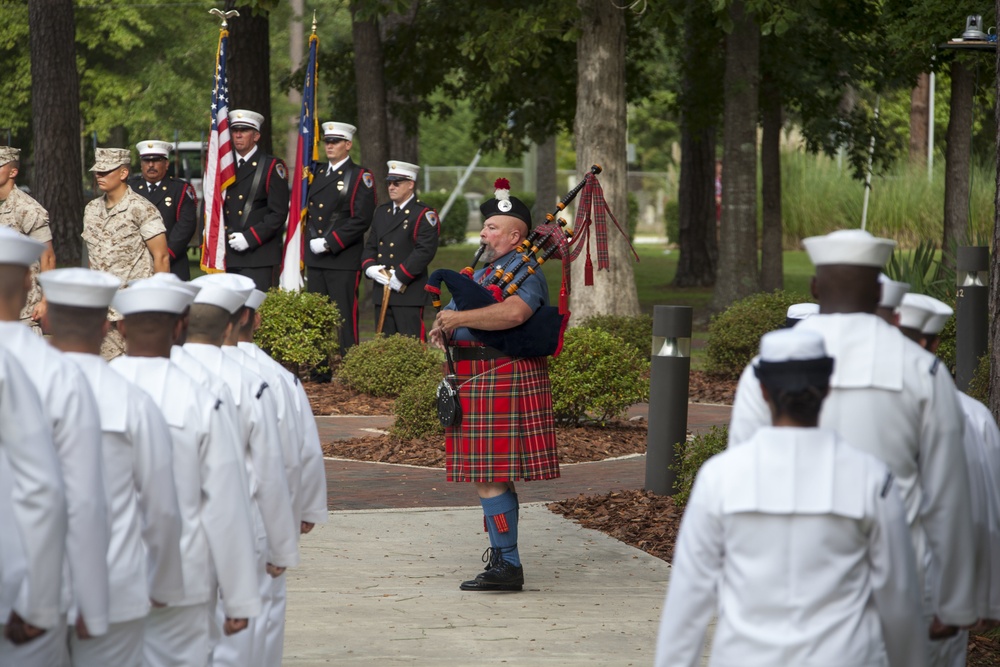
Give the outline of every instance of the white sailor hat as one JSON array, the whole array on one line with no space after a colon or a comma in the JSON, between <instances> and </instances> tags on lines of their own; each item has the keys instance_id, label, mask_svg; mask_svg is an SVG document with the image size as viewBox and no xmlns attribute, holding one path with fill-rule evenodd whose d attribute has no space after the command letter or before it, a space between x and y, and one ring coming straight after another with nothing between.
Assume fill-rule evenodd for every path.
<instances>
[{"instance_id":1,"label":"white sailor hat","mask_svg":"<svg viewBox=\"0 0 1000 667\"><path fill-rule=\"evenodd\" d=\"M808 387L824 387L829 385L829 379L833 369L834 360L827 356L823 337L819 332L794 328L787 328L769 332L762 337L760 344L760 357L754 368L755 376L766 386L773 390L801 391Z\"/></svg>"},{"instance_id":2,"label":"white sailor hat","mask_svg":"<svg viewBox=\"0 0 1000 667\"><path fill-rule=\"evenodd\" d=\"M99 309L107 309L121 286L121 280L109 273L83 268L61 268L39 273L38 280L44 292L45 298L49 303L70 306Z\"/></svg>"},{"instance_id":3,"label":"white sailor hat","mask_svg":"<svg viewBox=\"0 0 1000 667\"><path fill-rule=\"evenodd\" d=\"M194 299L194 303L213 305L222 308L232 314L236 312L245 305L247 300L255 288L255 284L253 280L245 276L229 273L205 274L192 280L192 284L200 285L201 289Z\"/></svg>"},{"instance_id":4,"label":"white sailor hat","mask_svg":"<svg viewBox=\"0 0 1000 667\"><path fill-rule=\"evenodd\" d=\"M136 280L129 283L130 287L136 283L146 280L158 283L166 284L176 288L184 290L191 294L192 298L201 290L201 286L181 279L175 274L168 272L159 272L146 279Z\"/></svg>"},{"instance_id":5,"label":"white sailor hat","mask_svg":"<svg viewBox=\"0 0 1000 667\"><path fill-rule=\"evenodd\" d=\"M811 330L791 329L780 329L765 334L761 339L760 346L760 361L771 363L778 363L818 359L827 357L823 336L819 333Z\"/></svg>"},{"instance_id":6,"label":"white sailor hat","mask_svg":"<svg viewBox=\"0 0 1000 667\"><path fill-rule=\"evenodd\" d=\"M800 303L789 306L786 312L786 320L802 320L819 313L819 304L808 302Z\"/></svg>"},{"instance_id":7,"label":"white sailor hat","mask_svg":"<svg viewBox=\"0 0 1000 667\"><path fill-rule=\"evenodd\" d=\"M246 300L245 307L255 310L257 310L266 298L267 294L259 289L254 289L251 294Z\"/></svg>"},{"instance_id":8,"label":"white sailor hat","mask_svg":"<svg viewBox=\"0 0 1000 667\"><path fill-rule=\"evenodd\" d=\"M833 231L826 235L806 238L802 242L814 266L831 265L850 265L883 268L896 246L896 241L875 237L866 231L855 229Z\"/></svg>"},{"instance_id":9,"label":"white sailor hat","mask_svg":"<svg viewBox=\"0 0 1000 667\"><path fill-rule=\"evenodd\" d=\"M388 175L386 180L390 182L394 181L407 180L416 181L420 168L418 165L406 162L395 160L391 160L387 162L388 168Z\"/></svg>"},{"instance_id":10,"label":"white sailor hat","mask_svg":"<svg viewBox=\"0 0 1000 667\"><path fill-rule=\"evenodd\" d=\"M322 124L324 142L325 141L340 139L347 141L353 141L353 137L357 130L355 126L346 123L336 122L327 122Z\"/></svg>"},{"instance_id":11,"label":"white sailor hat","mask_svg":"<svg viewBox=\"0 0 1000 667\"><path fill-rule=\"evenodd\" d=\"M8 163L19 159L20 149L8 146L0 146L0 166L4 166Z\"/></svg>"},{"instance_id":12,"label":"white sailor hat","mask_svg":"<svg viewBox=\"0 0 1000 667\"><path fill-rule=\"evenodd\" d=\"M152 159L159 157L167 158L173 147L172 143L156 140L145 140L136 144L136 148L141 158Z\"/></svg>"},{"instance_id":13,"label":"white sailor hat","mask_svg":"<svg viewBox=\"0 0 1000 667\"><path fill-rule=\"evenodd\" d=\"M0 226L0 264L10 264L28 267L39 259L46 245L17 232L8 227Z\"/></svg>"},{"instance_id":14,"label":"white sailor hat","mask_svg":"<svg viewBox=\"0 0 1000 667\"><path fill-rule=\"evenodd\" d=\"M140 313L151 312L166 313L178 315L184 312L191 303L193 298L192 294L178 285L165 280L149 278L129 283L129 287L118 292L112 302L112 307L126 317Z\"/></svg>"},{"instance_id":15,"label":"white sailor hat","mask_svg":"<svg viewBox=\"0 0 1000 667\"><path fill-rule=\"evenodd\" d=\"M908 293L903 296L898 309L899 318L898 327L913 329L922 332L925 326L935 311L931 298L925 295L917 293Z\"/></svg>"},{"instance_id":16,"label":"white sailor hat","mask_svg":"<svg viewBox=\"0 0 1000 667\"><path fill-rule=\"evenodd\" d=\"M228 116L230 128L243 127L249 127L259 132L263 123L264 119L263 115L253 111L240 109L237 109L229 112Z\"/></svg>"},{"instance_id":17,"label":"white sailor hat","mask_svg":"<svg viewBox=\"0 0 1000 667\"><path fill-rule=\"evenodd\" d=\"M910 311L924 311L925 319L920 326L910 326L912 328L919 329L924 335L938 336L954 313L952 308L943 302L927 295L909 293L903 298L903 302ZM909 326L902 323L903 306L900 307L901 319L900 326ZM917 317L913 316L910 321L916 321Z\"/></svg>"},{"instance_id":18,"label":"white sailor hat","mask_svg":"<svg viewBox=\"0 0 1000 667\"><path fill-rule=\"evenodd\" d=\"M881 296L878 306L885 308L889 308L894 310L899 307L901 301L910 288L910 284L893 280L889 278L884 273L880 273L879 277L879 281L881 285Z\"/></svg>"}]
</instances>

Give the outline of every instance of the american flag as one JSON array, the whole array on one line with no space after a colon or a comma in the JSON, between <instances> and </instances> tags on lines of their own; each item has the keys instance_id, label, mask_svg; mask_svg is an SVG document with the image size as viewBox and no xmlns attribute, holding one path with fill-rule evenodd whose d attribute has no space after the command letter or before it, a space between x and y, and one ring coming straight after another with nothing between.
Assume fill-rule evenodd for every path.
<instances>
[{"instance_id":1,"label":"american flag","mask_svg":"<svg viewBox=\"0 0 1000 667\"><path fill-rule=\"evenodd\" d=\"M201 266L205 272L223 272L226 268L225 255L226 241L222 208L225 190L235 181L235 168L228 119L229 92L226 71L226 62L228 43L228 31L221 28L218 50L211 110L211 128L204 181L205 214Z\"/></svg>"},{"instance_id":2,"label":"american flag","mask_svg":"<svg viewBox=\"0 0 1000 667\"><path fill-rule=\"evenodd\" d=\"M282 268L279 281L280 287L287 291L299 291L303 286L301 265L304 249L303 227L307 210L308 189L312 179L312 166L319 161L318 145L319 125L316 115L315 93L318 70L317 54L319 38L314 32L309 39L309 59L304 81L295 165L293 177Z\"/></svg>"}]
</instances>

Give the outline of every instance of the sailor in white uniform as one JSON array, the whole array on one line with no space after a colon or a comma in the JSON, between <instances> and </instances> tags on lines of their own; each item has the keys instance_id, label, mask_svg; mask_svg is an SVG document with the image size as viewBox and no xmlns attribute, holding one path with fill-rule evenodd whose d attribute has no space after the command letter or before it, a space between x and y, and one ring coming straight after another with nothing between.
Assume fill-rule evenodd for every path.
<instances>
[{"instance_id":1,"label":"sailor in white uniform","mask_svg":"<svg viewBox=\"0 0 1000 667\"><path fill-rule=\"evenodd\" d=\"M252 328L241 330L238 346L265 367L269 365L277 372L296 398L297 409L301 422L303 439L301 453L302 466L300 499L301 509L301 533L309 533L316 524L325 524L328 518L327 491L323 454L315 419L308 397L300 380L253 342L253 334L261 325L261 316L258 311L267 294L255 289L245 306L254 311Z\"/></svg>"},{"instance_id":2,"label":"sailor in white uniform","mask_svg":"<svg viewBox=\"0 0 1000 667\"><path fill-rule=\"evenodd\" d=\"M108 570L109 522L101 446L102 435L98 407L88 382L78 366L21 323L19 314L27 295L29 267L6 255L0 266L0 291L5 297L0 302L0 345L20 361L41 399L59 459L68 509L68 528L64 547L63 596L60 610L65 616L64 622L30 643L18 647L4 640L0 656L0 665L59 667L68 663L66 624L75 625L80 637L104 635L108 628ZM0 534L0 556L5 572L23 571L24 550L18 532L3 530ZM19 242L24 237L11 230L0 227L0 247ZM10 608L0 608L0 618L8 618ZM18 586L18 582L4 582L3 588Z\"/></svg>"},{"instance_id":3,"label":"sailor in white uniform","mask_svg":"<svg viewBox=\"0 0 1000 667\"><path fill-rule=\"evenodd\" d=\"M245 368L260 376L268 385L275 400L277 422L295 526L301 527L303 506L302 487L304 434L299 399L293 388L282 377L282 372L289 373L264 354L258 357L240 341L244 339L252 340L256 311L265 296L264 292L254 289L239 313L240 321L223 343L222 350ZM261 665L281 665L282 661L287 598L286 589L286 577L282 575L270 579L268 618L265 631L258 642L263 658Z\"/></svg>"},{"instance_id":4,"label":"sailor in white uniform","mask_svg":"<svg viewBox=\"0 0 1000 667\"><path fill-rule=\"evenodd\" d=\"M109 573L109 630L104 636L83 640L75 631L70 634L70 651L73 667L142 666L143 628L151 603L161 605L182 599L184 587L180 554L181 520L173 478L170 431L158 407L147 393L113 370L99 353L109 325L107 318L109 304L120 287L120 280L112 275L79 267L48 271L39 278L49 307L44 319L51 336L50 343L79 366L89 382L100 408L105 483L110 496L111 537L107 558Z\"/></svg>"},{"instance_id":5,"label":"sailor in white uniform","mask_svg":"<svg viewBox=\"0 0 1000 667\"><path fill-rule=\"evenodd\" d=\"M241 440L245 445L249 490L256 512L259 582L263 605L261 616L251 623L250 633L221 638L212 653L212 665L254 666L263 664L267 624L272 587L271 579L281 576L286 568L298 565L298 526L295 521L276 421L276 409L268 391L274 392L260 377L244 368L220 348L238 322L240 311L254 288L252 281L236 274L214 274L200 277L191 282L201 287L191 307L187 341L184 347L187 352L227 383L236 403Z\"/></svg>"},{"instance_id":6,"label":"sailor in white uniform","mask_svg":"<svg viewBox=\"0 0 1000 667\"><path fill-rule=\"evenodd\" d=\"M16 661L15 644L24 646L18 653L25 654L31 650L30 644L39 641L48 632L64 627L64 615L60 613L61 584L67 525L67 514L61 473L49 423L33 384L12 355L0 347L0 545L0 589L0 609L5 610L0 620L0 665L11 665ZM0 275L10 270L10 266L29 266L40 257L45 245L27 237L6 235L0 244ZM3 557L8 545L21 547L15 562ZM0 300L20 300L20 292L3 290ZM24 664L38 664L26 659Z\"/></svg>"},{"instance_id":7,"label":"sailor in white uniform","mask_svg":"<svg viewBox=\"0 0 1000 667\"><path fill-rule=\"evenodd\" d=\"M895 326L898 322L898 309L905 294L909 292L911 286L907 283L892 280L883 273L879 273L879 281L881 288L881 294L878 306L875 313L888 323Z\"/></svg>"},{"instance_id":8,"label":"sailor in white uniform","mask_svg":"<svg viewBox=\"0 0 1000 667\"><path fill-rule=\"evenodd\" d=\"M878 275L896 243L858 230L841 230L825 236L808 238L803 242L816 268L812 292L821 305L821 313L802 321L795 329L821 332L828 352L836 361L829 398L825 401L819 423L885 463L894 474L906 508L921 584L933 557L941 576L928 581L923 610L933 639L948 636L976 622L975 553L967 547L973 542L968 473L962 442L963 423L953 380L935 357L874 314L881 296ZM760 390L745 385L737 391L731 419L730 447L745 441L764 423L759 413Z\"/></svg>"},{"instance_id":9,"label":"sailor in white uniform","mask_svg":"<svg viewBox=\"0 0 1000 667\"><path fill-rule=\"evenodd\" d=\"M963 442L969 472L972 521L975 529L975 538L972 550L976 553L977 610L980 621L979 630L986 630L1000 620L1000 432L992 415L986 406L962 392L957 392L965 423ZM953 314L953 309L939 300L924 294L906 294L899 309L899 326L904 335L935 354L941 342L940 334ZM932 644L932 663L952 667L963 667L965 663L969 632L963 628L953 637ZM937 573L932 563L931 573Z\"/></svg>"},{"instance_id":10,"label":"sailor in white uniform","mask_svg":"<svg viewBox=\"0 0 1000 667\"><path fill-rule=\"evenodd\" d=\"M170 351L180 326L180 314L186 310L193 297L188 291L149 279L135 283L115 296L113 305L124 317L122 327L127 354L112 361L112 367L145 389L161 409L170 428L173 446L174 475L182 517L182 562L184 573L184 598L169 607L154 610L147 621L144 652L146 666L205 666L210 656L210 620L214 613L216 580L224 598L225 633L245 632L249 618L261 613L254 549L254 532L242 459L237 451L236 436L219 398L201 386L169 360Z\"/></svg>"},{"instance_id":11,"label":"sailor in white uniform","mask_svg":"<svg viewBox=\"0 0 1000 667\"><path fill-rule=\"evenodd\" d=\"M713 666L841 665L855 667L918 667L925 664L926 650L914 556L902 504L892 474L882 462L846 443L836 432L816 427L834 362L825 352L821 335L797 327L764 335L756 370L774 425L762 427L744 444L711 458L699 471L681 526L659 633L655 664L659 667L700 665L705 632L713 614L719 615L709 662Z\"/></svg>"}]
</instances>

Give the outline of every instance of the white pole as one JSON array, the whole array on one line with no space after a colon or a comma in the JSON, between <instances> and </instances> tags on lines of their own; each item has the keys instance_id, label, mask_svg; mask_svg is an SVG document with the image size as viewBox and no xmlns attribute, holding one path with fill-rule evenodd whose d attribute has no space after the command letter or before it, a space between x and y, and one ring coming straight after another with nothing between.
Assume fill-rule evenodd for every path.
<instances>
[{"instance_id":1,"label":"white pole","mask_svg":"<svg viewBox=\"0 0 1000 667\"><path fill-rule=\"evenodd\" d=\"M866 223L871 184L873 157L875 145L875 137L873 133L870 140L868 161L865 182L865 188L863 202L863 207L861 225L862 230L866 230ZM877 125L879 114L880 96L877 96L874 112L874 120Z\"/></svg>"},{"instance_id":2,"label":"white pole","mask_svg":"<svg viewBox=\"0 0 1000 667\"><path fill-rule=\"evenodd\" d=\"M929 91L928 114L927 176L930 183L933 177L934 141L935 93L935 74L932 69L929 76Z\"/></svg>"},{"instance_id":3,"label":"white pole","mask_svg":"<svg viewBox=\"0 0 1000 667\"><path fill-rule=\"evenodd\" d=\"M444 219L446 216L458 194L462 189L470 176L481 157L481 150L477 150L477 152L460 179L456 186L451 193L443 208L439 213L440 219Z\"/></svg>"}]
</instances>

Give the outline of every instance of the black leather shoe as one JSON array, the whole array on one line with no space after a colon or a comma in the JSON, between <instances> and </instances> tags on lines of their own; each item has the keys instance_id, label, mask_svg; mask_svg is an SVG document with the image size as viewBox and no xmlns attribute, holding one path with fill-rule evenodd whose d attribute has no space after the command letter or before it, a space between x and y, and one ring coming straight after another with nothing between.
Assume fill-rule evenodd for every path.
<instances>
[{"instance_id":1,"label":"black leather shoe","mask_svg":"<svg viewBox=\"0 0 1000 667\"><path fill-rule=\"evenodd\" d=\"M523 568L512 564L502 558L497 561L491 561L487 569L472 580L462 582L460 589L466 591L521 591L524 583Z\"/></svg>"}]
</instances>

